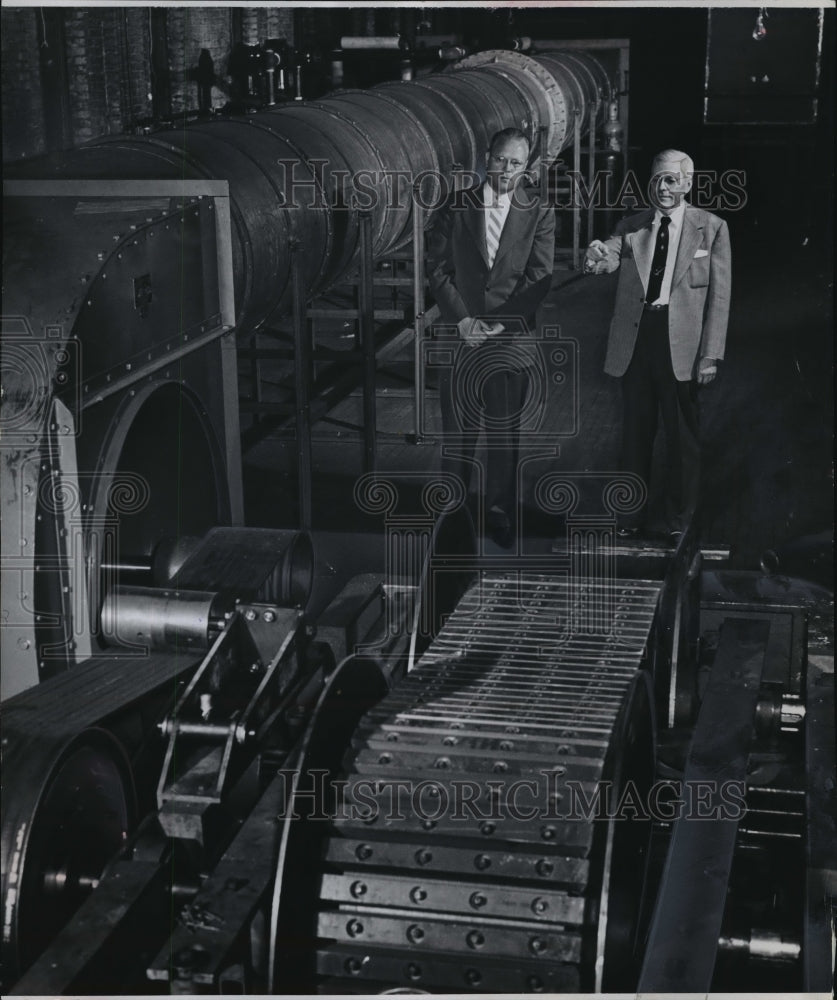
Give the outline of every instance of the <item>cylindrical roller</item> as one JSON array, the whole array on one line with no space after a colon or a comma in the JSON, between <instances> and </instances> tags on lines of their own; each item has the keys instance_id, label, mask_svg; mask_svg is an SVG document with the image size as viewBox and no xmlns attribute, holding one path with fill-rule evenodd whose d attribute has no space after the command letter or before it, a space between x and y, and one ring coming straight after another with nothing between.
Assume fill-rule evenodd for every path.
<instances>
[{"instance_id":1,"label":"cylindrical roller","mask_svg":"<svg viewBox=\"0 0 837 1000\"><path fill-rule=\"evenodd\" d=\"M126 646L145 646L155 650L176 649L206 650L209 645L216 616L212 614L218 597L215 593L121 586L112 588L106 596L102 610L101 621L103 638L109 645Z\"/></svg>"},{"instance_id":2,"label":"cylindrical roller","mask_svg":"<svg viewBox=\"0 0 837 1000\"><path fill-rule=\"evenodd\" d=\"M215 593L223 592L228 598L271 603L287 607L305 607L311 594L314 570L314 551L310 535L305 532L256 528L219 528L210 530L170 581L169 589Z\"/></svg>"}]
</instances>

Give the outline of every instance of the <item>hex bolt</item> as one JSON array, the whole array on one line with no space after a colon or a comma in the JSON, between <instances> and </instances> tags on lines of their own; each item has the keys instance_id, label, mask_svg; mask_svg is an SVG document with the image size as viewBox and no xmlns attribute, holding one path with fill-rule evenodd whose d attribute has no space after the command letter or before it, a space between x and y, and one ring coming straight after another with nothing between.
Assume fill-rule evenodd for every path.
<instances>
[{"instance_id":1,"label":"hex bolt","mask_svg":"<svg viewBox=\"0 0 837 1000\"><path fill-rule=\"evenodd\" d=\"M551 875L554 871L554 863L548 859L542 858L536 863L536 870L537 874L545 877Z\"/></svg>"},{"instance_id":2,"label":"hex bolt","mask_svg":"<svg viewBox=\"0 0 837 1000\"><path fill-rule=\"evenodd\" d=\"M547 900L541 897L536 897L531 904L531 908L534 913L539 915L544 913L549 909L549 904Z\"/></svg>"},{"instance_id":3,"label":"hex bolt","mask_svg":"<svg viewBox=\"0 0 837 1000\"><path fill-rule=\"evenodd\" d=\"M474 929L469 932L466 937L466 942L469 947L475 950L482 947L485 943L485 936L481 931Z\"/></svg>"},{"instance_id":4,"label":"hex bolt","mask_svg":"<svg viewBox=\"0 0 837 1000\"><path fill-rule=\"evenodd\" d=\"M256 611L252 609L247 609L244 613L244 617L248 622L252 622L256 620L258 616Z\"/></svg>"},{"instance_id":5,"label":"hex bolt","mask_svg":"<svg viewBox=\"0 0 837 1000\"><path fill-rule=\"evenodd\" d=\"M368 860L372 856L373 852L372 848L367 843L363 843L358 845L355 851L355 856L362 861Z\"/></svg>"},{"instance_id":6,"label":"hex bolt","mask_svg":"<svg viewBox=\"0 0 837 1000\"><path fill-rule=\"evenodd\" d=\"M408 927L406 934L409 941L414 944L418 944L425 938L425 933L422 927L416 924L413 924Z\"/></svg>"},{"instance_id":7,"label":"hex bolt","mask_svg":"<svg viewBox=\"0 0 837 1000\"><path fill-rule=\"evenodd\" d=\"M367 892L367 885L362 881L359 880L352 883L350 890L353 897L358 898L362 898Z\"/></svg>"},{"instance_id":8,"label":"hex bolt","mask_svg":"<svg viewBox=\"0 0 837 1000\"><path fill-rule=\"evenodd\" d=\"M413 902L419 904L423 902L427 899L428 894L426 890L420 886L414 886L410 892L410 897Z\"/></svg>"},{"instance_id":9,"label":"hex bolt","mask_svg":"<svg viewBox=\"0 0 837 1000\"><path fill-rule=\"evenodd\" d=\"M274 611L270 610L266 610L263 615L263 620L268 623L273 623L276 619L276 615Z\"/></svg>"},{"instance_id":10,"label":"hex bolt","mask_svg":"<svg viewBox=\"0 0 837 1000\"><path fill-rule=\"evenodd\" d=\"M487 897L482 891L474 891L469 898L470 905L475 909L480 909L486 905L488 901Z\"/></svg>"},{"instance_id":11,"label":"hex bolt","mask_svg":"<svg viewBox=\"0 0 837 1000\"><path fill-rule=\"evenodd\" d=\"M416 861L419 865L424 866L428 864L432 861L433 857L432 853L428 850L423 848L416 851L415 856Z\"/></svg>"},{"instance_id":12,"label":"hex bolt","mask_svg":"<svg viewBox=\"0 0 837 1000\"><path fill-rule=\"evenodd\" d=\"M475 857L474 865L480 871L485 871L490 867L491 863L490 857L484 854L480 854Z\"/></svg>"},{"instance_id":13,"label":"hex bolt","mask_svg":"<svg viewBox=\"0 0 837 1000\"><path fill-rule=\"evenodd\" d=\"M357 919L354 918L349 920L346 926L346 930L350 937L355 938L363 933L363 924Z\"/></svg>"}]
</instances>

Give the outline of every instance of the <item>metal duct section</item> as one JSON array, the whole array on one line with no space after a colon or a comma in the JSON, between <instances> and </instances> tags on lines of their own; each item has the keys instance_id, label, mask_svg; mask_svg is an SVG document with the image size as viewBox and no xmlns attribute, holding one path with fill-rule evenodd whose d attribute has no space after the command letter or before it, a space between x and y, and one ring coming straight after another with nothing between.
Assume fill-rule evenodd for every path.
<instances>
[{"instance_id":1,"label":"metal duct section","mask_svg":"<svg viewBox=\"0 0 837 1000\"><path fill-rule=\"evenodd\" d=\"M533 139L544 134L546 159L552 159L572 142L574 117L589 124L591 106L610 98L610 83L602 65L591 54L561 51L535 57L497 50L470 56L448 72L413 82L385 83L366 91L342 91L324 100L290 104L239 119L217 119L143 137L99 140L68 155L62 168L63 176L145 179L221 178L229 181L234 229L235 295L239 328L253 329L284 314L290 307L290 266L292 241L303 244L305 290L315 296L344 275L356 261L359 245L359 212L371 212L374 256L384 255L410 240L414 179L439 175L447 185L456 170L471 171L481 166L490 136L502 127L519 126Z\"/></svg>"}]
</instances>

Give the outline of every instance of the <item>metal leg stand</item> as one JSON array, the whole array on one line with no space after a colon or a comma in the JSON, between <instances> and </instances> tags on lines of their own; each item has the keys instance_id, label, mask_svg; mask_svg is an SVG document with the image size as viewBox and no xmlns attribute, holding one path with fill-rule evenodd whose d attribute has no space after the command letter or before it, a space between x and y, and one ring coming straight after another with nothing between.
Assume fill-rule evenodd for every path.
<instances>
[{"instance_id":1,"label":"metal leg stand","mask_svg":"<svg viewBox=\"0 0 837 1000\"><path fill-rule=\"evenodd\" d=\"M414 186L413 213L413 287L414 309L414 434L407 437L411 442L417 444L424 442L425 406L425 388L423 346L425 331L425 271L424 210L420 203L419 191Z\"/></svg>"},{"instance_id":2,"label":"metal leg stand","mask_svg":"<svg viewBox=\"0 0 837 1000\"><path fill-rule=\"evenodd\" d=\"M312 462L310 406L312 361L311 343L306 331L306 299L302 267L302 242L294 241L291 245L291 271L293 295L294 368L296 405L296 435L298 466L299 528L308 531L312 525Z\"/></svg>"},{"instance_id":3,"label":"metal leg stand","mask_svg":"<svg viewBox=\"0 0 837 1000\"><path fill-rule=\"evenodd\" d=\"M593 237L594 199L593 195L596 169L596 125L601 104L598 100L590 107L590 114L588 138L588 183L589 201L587 214L586 242L588 246Z\"/></svg>"},{"instance_id":4,"label":"metal leg stand","mask_svg":"<svg viewBox=\"0 0 837 1000\"><path fill-rule=\"evenodd\" d=\"M574 116L573 170L575 189L573 200L573 245L572 266L574 270L579 270L580 254L580 242L581 208L579 200L579 183L581 176L581 115L577 109Z\"/></svg>"},{"instance_id":5,"label":"metal leg stand","mask_svg":"<svg viewBox=\"0 0 837 1000\"><path fill-rule=\"evenodd\" d=\"M372 241L371 230L371 213L363 212L359 214L360 228L360 283L358 289L358 317L360 344L363 356L363 412L364 434L364 471L375 472L376 460L376 352L374 322Z\"/></svg>"}]
</instances>

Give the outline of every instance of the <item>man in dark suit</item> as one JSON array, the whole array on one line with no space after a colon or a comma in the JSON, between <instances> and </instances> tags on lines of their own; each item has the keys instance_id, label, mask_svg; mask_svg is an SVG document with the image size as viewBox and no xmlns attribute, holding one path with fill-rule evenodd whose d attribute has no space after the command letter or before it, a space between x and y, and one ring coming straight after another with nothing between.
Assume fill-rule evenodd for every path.
<instances>
[{"instance_id":1,"label":"man in dark suit","mask_svg":"<svg viewBox=\"0 0 837 1000\"><path fill-rule=\"evenodd\" d=\"M693 163L689 155L673 149L659 153L652 163L652 208L623 219L607 242L593 240L585 256L586 273L606 273L620 269L615 306L608 340L605 372L622 379L623 411L623 467L648 484L654 439L660 418L666 438L665 522L661 531L675 539L685 529L697 505L700 480L700 447L698 425L698 387L709 384L715 377L725 349L731 286L731 256L727 224L719 218L684 201L692 185ZM617 527L620 537L629 537L642 531L644 510Z\"/></svg>"},{"instance_id":2,"label":"man in dark suit","mask_svg":"<svg viewBox=\"0 0 837 1000\"><path fill-rule=\"evenodd\" d=\"M439 375L443 428L442 468L461 477L466 489L470 481L477 436L482 425L486 441L485 495L484 504L486 534L505 549L512 545L514 537L519 420L526 403L530 368L539 361L531 339L535 310L550 289L554 254L554 210L541 203L537 190L525 184L530 148L526 134L511 127L495 134L486 157L486 182L454 194L440 211L428 240L428 279L442 316L439 334L450 338L450 363Z\"/></svg>"}]
</instances>

